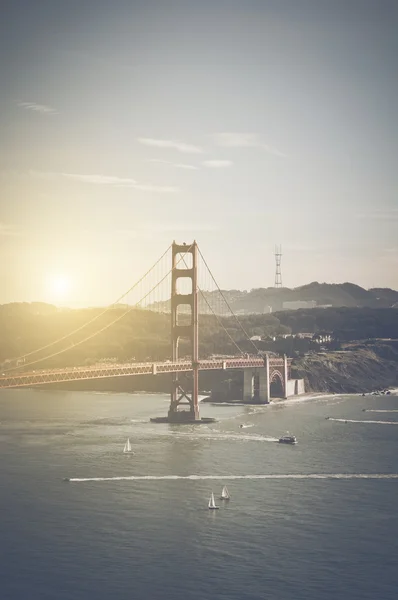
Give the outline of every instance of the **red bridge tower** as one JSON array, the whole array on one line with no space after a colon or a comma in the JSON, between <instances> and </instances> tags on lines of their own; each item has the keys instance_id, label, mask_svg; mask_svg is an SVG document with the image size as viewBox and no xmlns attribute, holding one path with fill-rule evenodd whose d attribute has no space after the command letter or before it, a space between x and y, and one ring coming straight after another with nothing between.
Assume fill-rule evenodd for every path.
<instances>
[{"instance_id":1,"label":"red bridge tower","mask_svg":"<svg viewBox=\"0 0 398 600\"><path fill-rule=\"evenodd\" d=\"M179 358L178 353L180 338L189 338L191 343L191 351L192 369L191 376L188 380L188 390L184 389L179 373L173 373L172 378L171 403L168 414L168 419L175 422L199 420L198 391L198 299L197 276L197 245L195 240L191 245L184 244L180 245L173 241L172 248L172 265L171 302L171 339L172 361L176 362ZM190 279L192 287L190 293L178 293L178 282L180 278ZM186 324L187 314L179 312L179 307L183 305L190 307L190 323ZM178 411L178 407L183 398L189 402L189 411ZM183 258L188 254L187 261ZM185 316L185 323L181 322Z\"/></svg>"}]
</instances>

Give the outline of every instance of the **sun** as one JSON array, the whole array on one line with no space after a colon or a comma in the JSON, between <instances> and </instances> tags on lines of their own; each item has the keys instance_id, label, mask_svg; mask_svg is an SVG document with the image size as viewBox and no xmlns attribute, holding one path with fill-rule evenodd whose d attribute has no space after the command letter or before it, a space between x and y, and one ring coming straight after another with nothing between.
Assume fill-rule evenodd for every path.
<instances>
[{"instance_id":1,"label":"sun","mask_svg":"<svg viewBox=\"0 0 398 600\"><path fill-rule=\"evenodd\" d=\"M71 280L69 276L65 274L56 274L58 275L53 275L48 278L48 293L53 301L64 301L68 299L72 286Z\"/></svg>"}]
</instances>

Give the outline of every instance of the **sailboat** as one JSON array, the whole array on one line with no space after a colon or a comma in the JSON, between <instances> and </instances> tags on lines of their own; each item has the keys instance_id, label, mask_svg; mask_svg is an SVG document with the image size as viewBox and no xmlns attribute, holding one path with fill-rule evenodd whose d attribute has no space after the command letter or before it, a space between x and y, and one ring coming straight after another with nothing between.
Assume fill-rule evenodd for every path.
<instances>
[{"instance_id":1,"label":"sailboat","mask_svg":"<svg viewBox=\"0 0 398 600\"><path fill-rule=\"evenodd\" d=\"M129 438L128 437L127 441L124 446L123 453L131 453L132 451L132 450Z\"/></svg>"},{"instance_id":2,"label":"sailboat","mask_svg":"<svg viewBox=\"0 0 398 600\"><path fill-rule=\"evenodd\" d=\"M223 486L221 494L220 499L225 500L230 500L230 496L229 492L227 488L227 486Z\"/></svg>"},{"instance_id":3,"label":"sailboat","mask_svg":"<svg viewBox=\"0 0 398 600\"><path fill-rule=\"evenodd\" d=\"M214 493L212 492L209 500L208 507L210 509L219 509L219 507L215 505Z\"/></svg>"}]
</instances>

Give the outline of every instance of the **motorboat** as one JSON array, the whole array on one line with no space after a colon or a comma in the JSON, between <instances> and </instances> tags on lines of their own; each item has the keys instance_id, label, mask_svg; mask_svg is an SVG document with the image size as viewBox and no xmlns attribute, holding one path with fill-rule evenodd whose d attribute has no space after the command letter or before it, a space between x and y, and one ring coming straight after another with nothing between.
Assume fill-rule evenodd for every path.
<instances>
[{"instance_id":1,"label":"motorboat","mask_svg":"<svg viewBox=\"0 0 398 600\"><path fill-rule=\"evenodd\" d=\"M296 436L289 434L289 432L287 432L287 433L279 438L279 443L288 444L297 444L297 441Z\"/></svg>"}]
</instances>

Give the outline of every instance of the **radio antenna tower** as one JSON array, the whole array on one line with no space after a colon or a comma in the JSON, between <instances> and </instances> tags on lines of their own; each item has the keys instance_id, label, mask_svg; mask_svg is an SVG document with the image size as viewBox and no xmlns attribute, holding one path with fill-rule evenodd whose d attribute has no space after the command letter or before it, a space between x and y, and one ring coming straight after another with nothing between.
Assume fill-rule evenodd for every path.
<instances>
[{"instance_id":1,"label":"radio antenna tower","mask_svg":"<svg viewBox=\"0 0 398 600\"><path fill-rule=\"evenodd\" d=\"M281 288L282 286L281 265L282 251L282 247L281 245L279 246L275 246L275 253L274 251L276 265L275 276L275 282L274 287L277 288Z\"/></svg>"}]
</instances>

